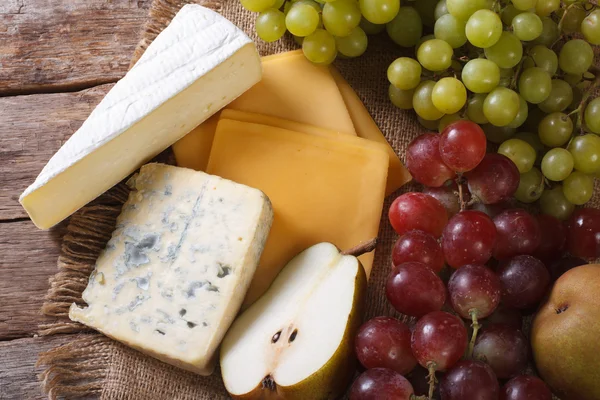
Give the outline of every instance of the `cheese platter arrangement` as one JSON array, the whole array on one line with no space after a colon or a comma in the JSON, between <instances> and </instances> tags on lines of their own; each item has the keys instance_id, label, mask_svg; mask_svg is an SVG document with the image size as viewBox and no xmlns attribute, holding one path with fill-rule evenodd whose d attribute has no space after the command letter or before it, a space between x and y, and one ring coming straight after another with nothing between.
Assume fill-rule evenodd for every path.
<instances>
[{"instance_id":1,"label":"cheese platter arrangement","mask_svg":"<svg viewBox=\"0 0 600 400\"><path fill-rule=\"evenodd\" d=\"M593 98L600 81L592 45L600 44L600 10L586 1L526 0L358 0L229 0L221 4L155 0L140 48L128 73L113 87L19 198L35 226L46 230L70 218L57 273L43 311L62 319L43 328L42 335L77 331L86 335L40 356L44 386L51 399L96 395L103 399L348 399L449 400L600 399L600 364L596 358L600 280L600 215L594 185L600 171L600 99Z\"/></svg>"}]
</instances>

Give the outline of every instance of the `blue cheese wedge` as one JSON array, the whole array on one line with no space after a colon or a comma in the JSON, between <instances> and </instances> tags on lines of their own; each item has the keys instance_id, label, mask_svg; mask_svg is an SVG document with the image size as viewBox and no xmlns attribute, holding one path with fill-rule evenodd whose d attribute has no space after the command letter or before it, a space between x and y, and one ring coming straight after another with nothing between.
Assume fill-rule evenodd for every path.
<instances>
[{"instance_id":1,"label":"blue cheese wedge","mask_svg":"<svg viewBox=\"0 0 600 400\"><path fill-rule=\"evenodd\" d=\"M85 308L72 304L69 317L125 344L165 362L204 375L212 374L217 350L224 335L236 316L256 268L272 223L273 213L269 199L260 191L219 177L188 169L160 164L147 164L129 181L132 191L117 221L117 226L105 249L98 259L82 299L89 305Z\"/></svg>"},{"instance_id":2,"label":"blue cheese wedge","mask_svg":"<svg viewBox=\"0 0 600 400\"><path fill-rule=\"evenodd\" d=\"M37 178L23 193L19 200L37 227L45 229L55 225L126 177L196 127L259 81L262 75L260 58L254 44L248 36L220 14L199 5L189 4L182 8L167 27L153 41L136 64L107 94L83 124L49 161Z\"/></svg>"}]
</instances>

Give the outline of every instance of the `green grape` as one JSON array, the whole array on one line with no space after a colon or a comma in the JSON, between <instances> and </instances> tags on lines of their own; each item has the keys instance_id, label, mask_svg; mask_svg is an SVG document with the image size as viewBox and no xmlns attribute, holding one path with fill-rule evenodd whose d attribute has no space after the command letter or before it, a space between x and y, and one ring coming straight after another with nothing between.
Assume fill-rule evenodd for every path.
<instances>
[{"instance_id":1,"label":"green grape","mask_svg":"<svg viewBox=\"0 0 600 400\"><path fill-rule=\"evenodd\" d=\"M516 9L521 10L528 10L534 8L535 8L536 4L537 4L537 0L511 0L512 4Z\"/></svg>"},{"instance_id":2,"label":"green grape","mask_svg":"<svg viewBox=\"0 0 600 400\"><path fill-rule=\"evenodd\" d=\"M417 11L411 7L401 7L399 11L392 21L388 22L386 25L387 32L391 39L397 44L403 47L412 47L417 44L422 34L422 21Z\"/></svg>"},{"instance_id":3,"label":"green grape","mask_svg":"<svg viewBox=\"0 0 600 400\"><path fill-rule=\"evenodd\" d=\"M550 76L554 76L556 74L558 67L558 57L556 53L552 50L542 45L536 45L529 50L529 54L530 58L534 61L535 66L539 67L546 71Z\"/></svg>"},{"instance_id":4,"label":"green grape","mask_svg":"<svg viewBox=\"0 0 600 400\"><path fill-rule=\"evenodd\" d=\"M357 3L353 0L337 0L325 4L322 10L322 18L325 29L333 35L342 37L349 35L352 30L359 25L361 18L361 12Z\"/></svg>"},{"instance_id":5,"label":"green grape","mask_svg":"<svg viewBox=\"0 0 600 400\"><path fill-rule=\"evenodd\" d=\"M528 105L527 103L522 96L519 96L520 103L519 104L519 110L516 117L514 119L508 126L512 128L517 128L524 124L528 116Z\"/></svg>"},{"instance_id":6,"label":"green grape","mask_svg":"<svg viewBox=\"0 0 600 400\"><path fill-rule=\"evenodd\" d=\"M447 14L440 17L435 23L434 30L434 34L436 38L446 41L454 48L458 48L464 45L467 40L465 30L466 23L450 14Z\"/></svg>"},{"instance_id":7,"label":"green grape","mask_svg":"<svg viewBox=\"0 0 600 400\"><path fill-rule=\"evenodd\" d=\"M368 39L366 34L361 28L357 26L351 31L350 35L342 37L335 37L336 45L337 49L339 53L347 57L357 57L361 55L366 51L368 43Z\"/></svg>"},{"instance_id":8,"label":"green grape","mask_svg":"<svg viewBox=\"0 0 600 400\"><path fill-rule=\"evenodd\" d=\"M600 97L597 97L589 102L585 109L584 114L584 120L587 128L593 133L600 134Z\"/></svg>"},{"instance_id":9,"label":"green grape","mask_svg":"<svg viewBox=\"0 0 600 400\"><path fill-rule=\"evenodd\" d=\"M433 27L435 22L434 11L435 13L435 8L439 0L420 0L414 2L414 6L418 12L422 21L425 26L429 27Z\"/></svg>"},{"instance_id":10,"label":"green grape","mask_svg":"<svg viewBox=\"0 0 600 400\"><path fill-rule=\"evenodd\" d=\"M517 115L520 107L519 95L517 93L510 89L502 87L498 87L489 93L484 102L484 114L491 124L498 126L505 126L511 123Z\"/></svg>"},{"instance_id":11,"label":"green grape","mask_svg":"<svg viewBox=\"0 0 600 400\"><path fill-rule=\"evenodd\" d=\"M427 80L420 83L415 90L413 97L413 107L416 113L422 118L429 121L438 120L443 116L443 112L439 111L432 102L432 95L433 89L436 83L430 80ZM438 125L436 125L436 130Z\"/></svg>"},{"instance_id":12,"label":"green grape","mask_svg":"<svg viewBox=\"0 0 600 400\"><path fill-rule=\"evenodd\" d=\"M292 5L299 4L303 4L311 6L316 11L320 14L322 10L321 6L316 1L312 0L292 0ZM323 26L319 26L319 28L323 28ZM319 22L322 23L322 21Z\"/></svg>"},{"instance_id":13,"label":"green grape","mask_svg":"<svg viewBox=\"0 0 600 400\"><path fill-rule=\"evenodd\" d=\"M465 120L459 113L455 113L453 114L449 114L445 115L439 120L438 131L439 132L441 133L448 125L459 120Z\"/></svg>"},{"instance_id":14,"label":"green grape","mask_svg":"<svg viewBox=\"0 0 600 400\"><path fill-rule=\"evenodd\" d=\"M566 82L572 86L574 86L581 82L583 78L583 74L565 74L563 77L563 78Z\"/></svg>"},{"instance_id":15,"label":"green grape","mask_svg":"<svg viewBox=\"0 0 600 400\"><path fill-rule=\"evenodd\" d=\"M574 163L574 168L579 171L588 174L593 174L600 171L600 137L594 134L588 134L581 136L575 136L567 148L573 157Z\"/></svg>"},{"instance_id":16,"label":"green grape","mask_svg":"<svg viewBox=\"0 0 600 400\"><path fill-rule=\"evenodd\" d=\"M538 0L536 4L535 9L536 14L541 17L545 17L549 16L552 12L557 11L560 7L560 0Z\"/></svg>"},{"instance_id":17,"label":"green grape","mask_svg":"<svg viewBox=\"0 0 600 400\"><path fill-rule=\"evenodd\" d=\"M270 8L273 8L276 2L275 0L240 0L241 5L246 9L253 12L261 12L266 10Z\"/></svg>"},{"instance_id":18,"label":"green grape","mask_svg":"<svg viewBox=\"0 0 600 400\"><path fill-rule=\"evenodd\" d=\"M558 147L562 146L569 141L573 132L573 122L565 113L556 112L555 113L549 114L540 121L538 128L538 134L542 143L550 147Z\"/></svg>"},{"instance_id":19,"label":"green grape","mask_svg":"<svg viewBox=\"0 0 600 400\"><path fill-rule=\"evenodd\" d=\"M539 44L551 47L558 38L559 38L560 34L557 23L548 17L542 17L541 19L543 24L542 31L539 37L531 42L534 44Z\"/></svg>"},{"instance_id":20,"label":"green grape","mask_svg":"<svg viewBox=\"0 0 600 400\"><path fill-rule=\"evenodd\" d=\"M577 7L573 7L567 10L558 15L563 18L562 26L562 31L566 33L575 33L581 31L581 25L586 16L586 12L581 8ZM563 17L562 13L567 12L567 14Z\"/></svg>"},{"instance_id":21,"label":"green grape","mask_svg":"<svg viewBox=\"0 0 600 400\"><path fill-rule=\"evenodd\" d=\"M532 203L540 198L544 191L544 181L543 176L539 169L534 167L527 172L521 174L518 188L514 195L515 198L519 201L527 204Z\"/></svg>"},{"instance_id":22,"label":"green grape","mask_svg":"<svg viewBox=\"0 0 600 400\"><path fill-rule=\"evenodd\" d=\"M488 94L475 94L468 100L467 109L467 115L468 119L478 124L486 124L489 122L485 116L483 112L483 107L485 99Z\"/></svg>"},{"instance_id":23,"label":"green grape","mask_svg":"<svg viewBox=\"0 0 600 400\"><path fill-rule=\"evenodd\" d=\"M579 39L574 39L565 43L560 52L559 57L559 67L565 72L571 74L582 74L588 70L592 64L594 56L593 50L589 44L583 40Z\"/></svg>"},{"instance_id":24,"label":"green grape","mask_svg":"<svg viewBox=\"0 0 600 400\"><path fill-rule=\"evenodd\" d=\"M500 79L500 70L494 62L483 58L476 58L467 62L463 68L461 77L465 86L471 91L475 93L488 93L498 86Z\"/></svg>"},{"instance_id":25,"label":"green grape","mask_svg":"<svg viewBox=\"0 0 600 400\"><path fill-rule=\"evenodd\" d=\"M593 178L580 171L573 171L563 182L563 194L568 201L576 205L582 205L588 202L592 198L594 186Z\"/></svg>"},{"instance_id":26,"label":"green grape","mask_svg":"<svg viewBox=\"0 0 600 400\"><path fill-rule=\"evenodd\" d=\"M511 68L500 68L500 79L499 86L508 87L509 87L511 83L514 76L514 70Z\"/></svg>"},{"instance_id":27,"label":"green grape","mask_svg":"<svg viewBox=\"0 0 600 400\"><path fill-rule=\"evenodd\" d=\"M540 165L544 155L546 148L541 142L538 135L534 133L530 132L518 132L514 137L514 138L522 140L526 142L532 146L536 152L536 160L534 165Z\"/></svg>"},{"instance_id":28,"label":"green grape","mask_svg":"<svg viewBox=\"0 0 600 400\"><path fill-rule=\"evenodd\" d=\"M289 10L286 16L285 21L288 30L295 36L305 37L311 34L316 30L320 20L319 13L311 6L305 3L294 3Z\"/></svg>"},{"instance_id":29,"label":"green grape","mask_svg":"<svg viewBox=\"0 0 600 400\"><path fill-rule=\"evenodd\" d=\"M572 87L573 93L573 99L571 103L567 108L567 111L572 111L578 109L578 108L580 104L583 99L583 94L584 90L578 86L574 86Z\"/></svg>"},{"instance_id":30,"label":"green grape","mask_svg":"<svg viewBox=\"0 0 600 400\"><path fill-rule=\"evenodd\" d=\"M519 170L520 173L527 173L533 166L537 155L534 148L526 142L522 140L513 138L506 141L501 144L497 152L504 155L513 161Z\"/></svg>"},{"instance_id":31,"label":"green grape","mask_svg":"<svg viewBox=\"0 0 600 400\"><path fill-rule=\"evenodd\" d=\"M414 93L414 89L406 90L399 89L392 84L389 85L388 95L392 103L398 108L408 110L413 108L412 102Z\"/></svg>"},{"instance_id":32,"label":"green grape","mask_svg":"<svg viewBox=\"0 0 600 400\"><path fill-rule=\"evenodd\" d=\"M292 34L293 38L293 39L298 45L302 46L304 39L304 37L293 36Z\"/></svg>"},{"instance_id":33,"label":"green grape","mask_svg":"<svg viewBox=\"0 0 600 400\"><path fill-rule=\"evenodd\" d=\"M460 62L456 60L452 60L451 67L451 68L454 72L459 73L462 71L463 67L463 66Z\"/></svg>"},{"instance_id":34,"label":"green grape","mask_svg":"<svg viewBox=\"0 0 600 400\"><path fill-rule=\"evenodd\" d=\"M536 66L535 62L531 56L525 56L525 58L523 61L522 65L522 69L526 69L531 68Z\"/></svg>"},{"instance_id":35,"label":"green grape","mask_svg":"<svg viewBox=\"0 0 600 400\"><path fill-rule=\"evenodd\" d=\"M552 81L550 75L544 70L538 67L534 67L522 71L520 78L519 76L518 86L521 96L530 103L534 104L538 104L547 99L550 94L552 87Z\"/></svg>"},{"instance_id":36,"label":"green grape","mask_svg":"<svg viewBox=\"0 0 600 400\"><path fill-rule=\"evenodd\" d=\"M461 81L452 77L446 77L439 80L435 85L432 92L432 101L436 108L445 114L451 114L456 113L462 109L466 102L467 94L465 87Z\"/></svg>"},{"instance_id":37,"label":"green grape","mask_svg":"<svg viewBox=\"0 0 600 400\"><path fill-rule=\"evenodd\" d=\"M517 65L523 56L523 47L521 41L512 33L505 31L502 32L499 40L493 45L484 50L486 58L494 62L501 68L512 68Z\"/></svg>"},{"instance_id":38,"label":"green grape","mask_svg":"<svg viewBox=\"0 0 600 400\"><path fill-rule=\"evenodd\" d=\"M372 23L363 17L361 20L360 25L359 25L367 35L374 35L383 32L385 29L385 24L376 24Z\"/></svg>"},{"instance_id":39,"label":"green grape","mask_svg":"<svg viewBox=\"0 0 600 400\"><path fill-rule=\"evenodd\" d=\"M516 129L506 126L500 127L490 124L485 124L481 126L485 134L487 139L491 142L496 144L500 144L509 139L515 135Z\"/></svg>"},{"instance_id":40,"label":"green grape","mask_svg":"<svg viewBox=\"0 0 600 400\"><path fill-rule=\"evenodd\" d=\"M419 40L415 46L415 56L416 56L421 45L427 41L433 39L435 39L435 37L433 34L429 34L422 37Z\"/></svg>"},{"instance_id":41,"label":"green grape","mask_svg":"<svg viewBox=\"0 0 600 400\"><path fill-rule=\"evenodd\" d=\"M427 129L431 131L436 131L438 128L440 119L431 121L424 119L417 115L417 119L420 124Z\"/></svg>"},{"instance_id":42,"label":"green grape","mask_svg":"<svg viewBox=\"0 0 600 400\"><path fill-rule=\"evenodd\" d=\"M258 15L255 24L255 28L258 36L265 42L273 42L279 40L284 34L286 32L285 17L284 13L276 9L268 9Z\"/></svg>"},{"instance_id":43,"label":"green grape","mask_svg":"<svg viewBox=\"0 0 600 400\"><path fill-rule=\"evenodd\" d=\"M516 16L524 11L516 9L512 4L508 4L501 12L501 19L504 25L510 26L511 25L514 18Z\"/></svg>"},{"instance_id":44,"label":"green grape","mask_svg":"<svg viewBox=\"0 0 600 400\"><path fill-rule=\"evenodd\" d=\"M337 54L335 38L330 33L323 29L317 29L316 31L308 36L306 36L301 47L306 58L313 63L326 65L331 63L335 59Z\"/></svg>"},{"instance_id":45,"label":"green grape","mask_svg":"<svg viewBox=\"0 0 600 400\"><path fill-rule=\"evenodd\" d=\"M512 26L515 36L519 39L523 41L531 41L539 37L543 30L543 25L542 21L539 16L533 13L529 12L525 12L516 16L512 21Z\"/></svg>"},{"instance_id":46,"label":"green grape","mask_svg":"<svg viewBox=\"0 0 600 400\"><path fill-rule=\"evenodd\" d=\"M595 45L600 45L600 10L597 9L591 12L582 22L580 28L583 35L588 42Z\"/></svg>"},{"instance_id":47,"label":"green grape","mask_svg":"<svg viewBox=\"0 0 600 400\"><path fill-rule=\"evenodd\" d=\"M485 0L446 0L446 6L449 13L460 19L464 21L468 20L474 13L478 10L484 9L489 7L489 3Z\"/></svg>"},{"instance_id":48,"label":"green grape","mask_svg":"<svg viewBox=\"0 0 600 400\"><path fill-rule=\"evenodd\" d=\"M574 167L574 161L572 155L568 150L561 148L553 148L546 153L542 160L541 166L543 174L549 179L553 181L562 181L570 175Z\"/></svg>"},{"instance_id":49,"label":"green grape","mask_svg":"<svg viewBox=\"0 0 600 400\"><path fill-rule=\"evenodd\" d=\"M446 0L440 0L437 4L434 11L434 16L435 20L439 19L440 17L444 15L449 14L447 7Z\"/></svg>"},{"instance_id":50,"label":"green grape","mask_svg":"<svg viewBox=\"0 0 600 400\"><path fill-rule=\"evenodd\" d=\"M400 57L393 61L388 68L387 73L388 80L395 86L400 89L406 90L415 88L420 82L422 69L420 64L414 59L407 57Z\"/></svg>"},{"instance_id":51,"label":"green grape","mask_svg":"<svg viewBox=\"0 0 600 400\"><path fill-rule=\"evenodd\" d=\"M400 8L400 0L359 0L359 6L363 16L365 18L370 22L376 24L385 24L391 21L397 14Z\"/></svg>"},{"instance_id":52,"label":"green grape","mask_svg":"<svg viewBox=\"0 0 600 400\"><path fill-rule=\"evenodd\" d=\"M540 208L543 214L551 215L560 220L567 220L574 210L575 208L574 204L570 203L564 195L562 186L558 185L550 190L545 190L540 198L539 205L540 203Z\"/></svg>"},{"instance_id":53,"label":"green grape","mask_svg":"<svg viewBox=\"0 0 600 400\"><path fill-rule=\"evenodd\" d=\"M502 32L502 22L497 14L492 11L486 9L475 11L475 13L468 19L466 26L466 35L470 43L477 47L484 48L492 46L500 39Z\"/></svg>"},{"instance_id":54,"label":"green grape","mask_svg":"<svg viewBox=\"0 0 600 400\"><path fill-rule=\"evenodd\" d=\"M418 48L417 53L417 59L425 69L436 72L443 71L450 67L452 61L453 51L452 47L445 41L437 39L430 39L421 44Z\"/></svg>"},{"instance_id":55,"label":"green grape","mask_svg":"<svg viewBox=\"0 0 600 400\"><path fill-rule=\"evenodd\" d=\"M569 84L563 80L555 79L552 82L552 87L548 98L538 105L541 110L547 113L550 113L564 111L571 103L573 99L573 90Z\"/></svg>"}]
</instances>

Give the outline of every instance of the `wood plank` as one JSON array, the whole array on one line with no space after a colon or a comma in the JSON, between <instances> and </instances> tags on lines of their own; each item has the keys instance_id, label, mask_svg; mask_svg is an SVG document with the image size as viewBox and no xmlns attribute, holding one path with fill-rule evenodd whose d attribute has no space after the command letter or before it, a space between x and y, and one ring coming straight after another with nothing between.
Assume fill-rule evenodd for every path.
<instances>
[{"instance_id":1,"label":"wood plank","mask_svg":"<svg viewBox=\"0 0 600 400\"><path fill-rule=\"evenodd\" d=\"M78 90L100 84L116 81L126 73L134 50L140 38L141 29L146 19L151 0L1 0L0 5L0 95Z\"/></svg>"},{"instance_id":2,"label":"wood plank","mask_svg":"<svg viewBox=\"0 0 600 400\"><path fill-rule=\"evenodd\" d=\"M64 225L60 225L49 231L38 230L29 220L20 222L4 223L0 224L0 281L0 341L2 340L32 336L37 332L39 324L51 322L51 318L43 316L40 311L44 297L49 287L48 282L49 278L57 272L58 268L56 264L59 253L61 239L64 232Z\"/></svg>"},{"instance_id":3,"label":"wood plank","mask_svg":"<svg viewBox=\"0 0 600 400\"><path fill-rule=\"evenodd\" d=\"M37 376L43 370L35 366L39 353L67 343L73 339L73 335L57 335L52 337L22 339L5 342L0 342L0 360L2 360L2 365L0 368L0 400L9 400L20 399L37 400L48 399L43 393L42 388Z\"/></svg>"},{"instance_id":4,"label":"wood plank","mask_svg":"<svg viewBox=\"0 0 600 400\"><path fill-rule=\"evenodd\" d=\"M18 202L18 198L25 188L31 184L49 159L83 122L97 104L113 85L107 84L78 92L7 97L0 98L0 220L28 217Z\"/></svg>"}]
</instances>

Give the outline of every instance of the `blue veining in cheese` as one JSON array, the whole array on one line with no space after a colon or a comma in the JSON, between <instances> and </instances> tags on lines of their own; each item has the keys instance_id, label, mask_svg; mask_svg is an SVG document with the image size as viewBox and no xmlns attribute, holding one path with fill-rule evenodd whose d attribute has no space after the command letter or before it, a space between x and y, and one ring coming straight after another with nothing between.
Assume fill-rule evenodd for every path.
<instances>
[{"instance_id":1,"label":"blue veining in cheese","mask_svg":"<svg viewBox=\"0 0 600 400\"><path fill-rule=\"evenodd\" d=\"M273 213L269 199L258 190L201 172L160 164L147 164L129 181L132 191L117 221L117 226L106 248L99 258L83 296L88 308L71 305L70 317L128 345L168 363L202 374L212 374L217 347L238 311L256 268L272 223Z\"/></svg>"}]
</instances>

